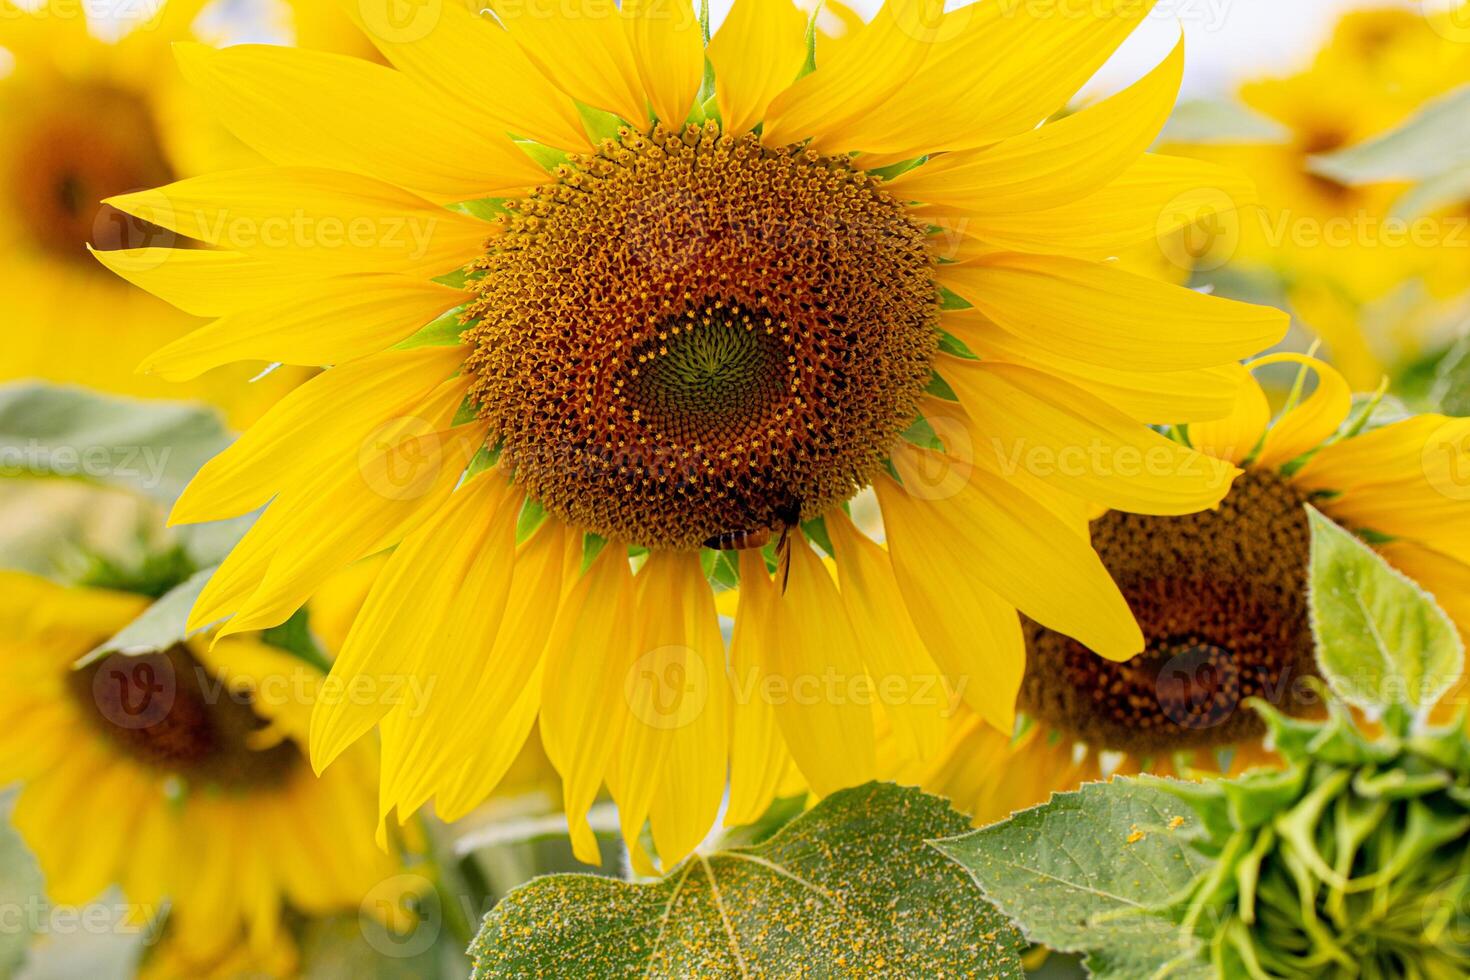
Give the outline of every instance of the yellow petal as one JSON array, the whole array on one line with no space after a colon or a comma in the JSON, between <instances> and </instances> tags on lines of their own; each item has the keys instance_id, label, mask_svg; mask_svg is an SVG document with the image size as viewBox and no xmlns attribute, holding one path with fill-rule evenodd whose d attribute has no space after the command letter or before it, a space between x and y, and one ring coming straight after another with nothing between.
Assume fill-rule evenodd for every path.
<instances>
[{"instance_id":1,"label":"yellow petal","mask_svg":"<svg viewBox=\"0 0 1470 980\"><path fill-rule=\"evenodd\" d=\"M1089 542L1085 523L1078 519L1065 523L1056 512L1041 503L1023 471L1014 484L980 467L971 467L938 453L902 443L894 449L892 460L906 487L925 487L941 491L930 494L928 518L949 552L961 560L968 555L971 575L1031 618L1049 628L1075 638L1103 656L1116 661L1128 660L1144 648L1144 638L1123 596ZM944 467L957 467L963 477L938 488L926 478Z\"/></svg>"},{"instance_id":2,"label":"yellow petal","mask_svg":"<svg viewBox=\"0 0 1470 980\"><path fill-rule=\"evenodd\" d=\"M416 712L436 711L440 728L457 705L444 701L458 697L486 630L493 630L505 603L513 561L514 522L521 501L502 476L490 472L470 481L402 542L390 558L368 596L332 668L310 723L312 764L319 773L393 708L387 692L404 691L410 679L432 677L445 685L430 692L433 702L415 705ZM359 696L366 685L380 693L376 698ZM483 603L484 617L471 616L470 609Z\"/></svg>"},{"instance_id":3,"label":"yellow petal","mask_svg":"<svg viewBox=\"0 0 1470 980\"><path fill-rule=\"evenodd\" d=\"M293 267L287 263L269 262L258 256L248 256L239 251L150 247L139 249L92 251L92 257L119 276L186 312L199 317L217 317L257 307L266 302L294 297L317 286L321 276L312 270Z\"/></svg>"},{"instance_id":4,"label":"yellow petal","mask_svg":"<svg viewBox=\"0 0 1470 980\"><path fill-rule=\"evenodd\" d=\"M344 363L386 349L465 300L464 292L429 281L389 274L338 277L319 283L317 289L290 301L229 314L158 350L139 369L175 381L189 380L214 367L243 360L315 366Z\"/></svg>"},{"instance_id":5,"label":"yellow petal","mask_svg":"<svg viewBox=\"0 0 1470 980\"><path fill-rule=\"evenodd\" d=\"M776 798L783 780L793 765L775 716L773 701L762 694L765 673L763 665L771 659L777 638L776 593L760 551L749 549L739 552L740 587L730 654L734 697L730 759L730 796L724 822L732 827L757 821Z\"/></svg>"},{"instance_id":6,"label":"yellow petal","mask_svg":"<svg viewBox=\"0 0 1470 980\"><path fill-rule=\"evenodd\" d=\"M283 165L338 169L381 179L441 202L518 194L547 180L547 173L503 134L466 124L463 114L401 72L355 58L273 45L240 45L219 49L199 44L180 44L174 49L185 77L200 91L213 113L235 136L273 162Z\"/></svg>"},{"instance_id":7,"label":"yellow petal","mask_svg":"<svg viewBox=\"0 0 1470 980\"><path fill-rule=\"evenodd\" d=\"M833 546L841 594L862 658L873 681L878 697L905 755L916 760L926 759L938 749L944 733L946 715L950 707L943 675L925 648L905 606L886 551L858 530L844 511L835 508L824 519Z\"/></svg>"},{"instance_id":8,"label":"yellow petal","mask_svg":"<svg viewBox=\"0 0 1470 980\"><path fill-rule=\"evenodd\" d=\"M600 865L600 849L586 818L615 753L622 717L619 711L630 658L634 589L624 544L608 542L565 598L548 642L540 730L547 755L563 779L564 803L575 855L583 863Z\"/></svg>"},{"instance_id":9,"label":"yellow petal","mask_svg":"<svg viewBox=\"0 0 1470 980\"><path fill-rule=\"evenodd\" d=\"M423 608L440 610L432 619L423 618L423 609L404 614L392 610L390 618L358 641L369 648L379 648L397 653L359 655L369 662L397 658L402 676L420 681L415 699L392 706L391 724L400 728L400 738L384 739L382 762L382 794L405 820L457 774L461 756L446 749L462 730L469 707L468 694L486 669L485 652L493 648L507 605L516 556L515 529L524 499L498 472L478 475L454 494L442 511L402 543L389 561L390 569L399 554L414 549L408 560L437 563L435 583L422 585ZM449 593L447 605L441 607L428 593L441 588ZM388 605L418 605L403 602L405 592L383 596ZM368 614L374 600L371 594L362 614ZM438 539L432 544L418 545L426 536ZM351 636L343 654L353 646Z\"/></svg>"},{"instance_id":10,"label":"yellow petal","mask_svg":"<svg viewBox=\"0 0 1470 980\"><path fill-rule=\"evenodd\" d=\"M478 679L471 685L461 719L460 731L442 748L453 755L474 756L474 762L438 801L437 809L443 818L451 821L469 812L489 795L510 767L533 728L541 703L543 657L562 593L563 560L568 532L560 522L551 518L518 548L508 599L493 647L478 659Z\"/></svg>"},{"instance_id":11,"label":"yellow petal","mask_svg":"<svg viewBox=\"0 0 1470 980\"><path fill-rule=\"evenodd\" d=\"M767 688L757 694L773 698L776 718L795 763L814 791L823 796L873 779L876 764L870 680L857 653L855 640L837 589L826 567L795 530L789 543L789 573L784 594L776 596L776 641L764 660Z\"/></svg>"},{"instance_id":12,"label":"yellow petal","mask_svg":"<svg viewBox=\"0 0 1470 980\"><path fill-rule=\"evenodd\" d=\"M805 29L807 17L789 0L735 0L727 17L708 45L706 55L714 69L716 94L724 132L738 134L754 128L764 117L772 99L795 81L806 59Z\"/></svg>"},{"instance_id":13,"label":"yellow petal","mask_svg":"<svg viewBox=\"0 0 1470 980\"><path fill-rule=\"evenodd\" d=\"M1290 306L1300 320L1325 343L1332 362L1344 375L1355 390L1371 390L1381 382L1385 375L1383 363L1369 344L1359 310L1337 285L1311 279L1294 284L1288 295Z\"/></svg>"},{"instance_id":14,"label":"yellow petal","mask_svg":"<svg viewBox=\"0 0 1470 980\"><path fill-rule=\"evenodd\" d=\"M1406 541L1394 541L1383 545L1378 549L1388 561L1431 593L1449 616L1453 619L1462 635L1470 635L1470 564L1452 557L1423 544Z\"/></svg>"},{"instance_id":15,"label":"yellow petal","mask_svg":"<svg viewBox=\"0 0 1470 980\"><path fill-rule=\"evenodd\" d=\"M1420 541L1457 560L1470 562L1470 420L1424 414L1324 447L1308 461L1292 480L1300 489L1332 494L1314 502L1325 514L1348 526Z\"/></svg>"},{"instance_id":16,"label":"yellow petal","mask_svg":"<svg viewBox=\"0 0 1470 980\"><path fill-rule=\"evenodd\" d=\"M345 464L327 468L307 484L282 492L212 577L191 613L191 628L201 627L230 615L230 621L216 634L218 638L248 630L266 629L287 620L325 580L351 563L398 543L448 498L472 456L483 443L486 430L482 422L451 429L419 433L399 427L386 443Z\"/></svg>"},{"instance_id":17,"label":"yellow petal","mask_svg":"<svg viewBox=\"0 0 1470 980\"><path fill-rule=\"evenodd\" d=\"M726 678L724 647L710 589L695 552L654 552L638 575L640 640L623 681L626 720L620 742L615 781L610 781L628 839L635 839L647 813L661 862L666 871L690 853L704 838L714 822L723 798L728 761L729 691Z\"/></svg>"},{"instance_id":18,"label":"yellow petal","mask_svg":"<svg viewBox=\"0 0 1470 980\"><path fill-rule=\"evenodd\" d=\"M426 88L434 90L434 97L462 115L462 125L479 126L568 150L585 150L590 145L573 101L533 65L510 34L488 17L457 2L425 4L414 8L405 21L392 17L393 6L363 4L358 0L342 0L348 12L391 63Z\"/></svg>"},{"instance_id":19,"label":"yellow petal","mask_svg":"<svg viewBox=\"0 0 1470 980\"><path fill-rule=\"evenodd\" d=\"M1005 253L970 262L938 267L940 280L1007 331L1054 352L1078 360L1136 370L1172 371L1221 365L1247 357L1281 340L1290 321L1280 310L1215 297L1120 270L1110 265L1050 256Z\"/></svg>"},{"instance_id":20,"label":"yellow petal","mask_svg":"<svg viewBox=\"0 0 1470 980\"><path fill-rule=\"evenodd\" d=\"M306 481L336 454L356 456L377 432L403 418L434 412L435 407L423 403L462 364L463 356L455 347L386 352L343 364L321 374L289 393L227 449L204 465L179 497L170 516L170 525L213 521L244 515L262 506L283 489ZM453 391L445 387L441 400L454 401Z\"/></svg>"},{"instance_id":21,"label":"yellow petal","mask_svg":"<svg viewBox=\"0 0 1470 980\"><path fill-rule=\"evenodd\" d=\"M975 452L986 468L1004 475L1022 473L1099 504L1134 513L1177 516L1215 507L1224 497L1238 471L1233 466L1177 444L1139 423L1092 395L1038 371L1000 363L965 361L942 355L937 365L975 425Z\"/></svg>"},{"instance_id":22,"label":"yellow petal","mask_svg":"<svg viewBox=\"0 0 1470 980\"><path fill-rule=\"evenodd\" d=\"M682 125L689 114L703 81L705 59L702 26L690 0L629 0L622 5L643 87L655 115L664 125L677 128Z\"/></svg>"},{"instance_id":23,"label":"yellow petal","mask_svg":"<svg viewBox=\"0 0 1470 980\"><path fill-rule=\"evenodd\" d=\"M842 43L818 69L798 80L769 103L763 129L763 142L774 147L811 139L811 148L823 153L862 148L843 141L845 128L907 84L930 51L931 25L941 9L937 0L888 0L871 21Z\"/></svg>"},{"instance_id":24,"label":"yellow petal","mask_svg":"<svg viewBox=\"0 0 1470 980\"><path fill-rule=\"evenodd\" d=\"M1230 411L1244 372L1235 364L1165 372L1141 370L1131 364L1115 365L1079 360L1041 347L1031 339L1005 331L974 308L944 312L941 322L943 329L963 342L977 357L1035 368L1054 375L1103 399L1141 422L1149 424L1169 424L1221 418Z\"/></svg>"},{"instance_id":25,"label":"yellow petal","mask_svg":"<svg viewBox=\"0 0 1470 980\"><path fill-rule=\"evenodd\" d=\"M1318 447L1335 434L1352 410L1352 393L1345 379L1334 369L1317 359L1295 353L1279 353L1260 358L1247 365L1252 369L1279 363L1296 363L1314 372L1317 378L1317 386L1311 395L1280 418L1269 429L1257 461L1259 465L1270 467L1280 466Z\"/></svg>"},{"instance_id":26,"label":"yellow petal","mask_svg":"<svg viewBox=\"0 0 1470 980\"><path fill-rule=\"evenodd\" d=\"M840 147L912 157L931 152L982 146L1029 130L1062 108L1152 9L1153 0L1030 0L1025 3L989 2L964 5L942 16L909 14L906 20L910 35L923 37L929 52L913 81L880 105L865 104L863 114L851 116L840 132Z\"/></svg>"},{"instance_id":27,"label":"yellow petal","mask_svg":"<svg viewBox=\"0 0 1470 980\"><path fill-rule=\"evenodd\" d=\"M506 0L492 0L490 8L536 67L571 97L587 105L613 113L641 128L647 119L647 107L640 71L623 14L611 0L564 0L552 14L542 6Z\"/></svg>"},{"instance_id":28,"label":"yellow petal","mask_svg":"<svg viewBox=\"0 0 1470 980\"><path fill-rule=\"evenodd\" d=\"M942 155L886 184L889 191L905 199L957 207L970 214L999 214L1042 210L1075 201L1120 176L1152 144L1170 113L1182 78L1183 50L1182 42L1168 59L1137 84L1100 104L983 149Z\"/></svg>"},{"instance_id":29,"label":"yellow petal","mask_svg":"<svg viewBox=\"0 0 1470 980\"><path fill-rule=\"evenodd\" d=\"M105 202L146 221L209 244L277 262L292 261L320 269L329 268L347 272L399 271L408 274L439 275L460 267L480 253L493 228L485 222L444 209L394 185L341 171L307 168L266 167L190 178L163 187L110 198Z\"/></svg>"},{"instance_id":30,"label":"yellow petal","mask_svg":"<svg viewBox=\"0 0 1470 980\"><path fill-rule=\"evenodd\" d=\"M1216 421L1192 422L1188 428L1189 443L1196 449L1213 457L1239 465L1254 452L1269 427L1271 410L1264 391L1247 369L1241 367L1236 369L1240 379L1232 409L1229 415Z\"/></svg>"},{"instance_id":31,"label":"yellow petal","mask_svg":"<svg viewBox=\"0 0 1470 980\"><path fill-rule=\"evenodd\" d=\"M1143 155L1119 177L1093 193L1065 205L1016 215L966 215L960 209L934 207L917 209L936 223L1003 249L1068 255L1091 259L1110 258L1200 222L1211 222L1218 240L1240 234L1241 210L1255 202L1255 186L1245 175L1234 169L1206 162L1152 154Z\"/></svg>"},{"instance_id":32,"label":"yellow petal","mask_svg":"<svg viewBox=\"0 0 1470 980\"><path fill-rule=\"evenodd\" d=\"M1001 731L1010 732L1015 724L1015 704L1025 667L1025 646L1016 609L978 581L972 570L976 559L943 537L947 526L928 500L914 495L885 475L874 483L881 506L891 562L911 618L932 657L947 674L951 687L982 717Z\"/></svg>"}]
</instances>

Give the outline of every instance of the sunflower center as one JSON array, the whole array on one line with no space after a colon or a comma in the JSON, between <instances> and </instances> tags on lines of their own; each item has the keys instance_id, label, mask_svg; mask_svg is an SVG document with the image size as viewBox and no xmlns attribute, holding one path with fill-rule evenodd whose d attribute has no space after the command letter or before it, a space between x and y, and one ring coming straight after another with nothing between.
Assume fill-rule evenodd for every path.
<instances>
[{"instance_id":1,"label":"sunflower center","mask_svg":"<svg viewBox=\"0 0 1470 980\"><path fill-rule=\"evenodd\" d=\"M87 263L86 244L105 250L174 243L174 238L156 227L100 203L104 197L168 183L173 179L147 106L135 94L103 85L83 85L63 97L52 95L33 104L18 99L19 105L6 104L6 113L14 113L16 140L9 155L11 171L6 182L15 198L13 205L30 242L42 252Z\"/></svg>"},{"instance_id":2,"label":"sunflower center","mask_svg":"<svg viewBox=\"0 0 1470 980\"><path fill-rule=\"evenodd\" d=\"M248 696L234 691L215 679L183 646L177 645L167 651L135 656L117 654L68 675L69 688L90 722L115 746L142 764L204 784L234 789L278 784L303 760L299 751L289 740L261 746L254 743L267 723L252 710Z\"/></svg>"},{"instance_id":3,"label":"sunflower center","mask_svg":"<svg viewBox=\"0 0 1470 980\"><path fill-rule=\"evenodd\" d=\"M466 316L473 399L497 433L517 482L551 512L583 530L653 548L693 548L721 534L779 528L796 509L808 518L850 497L869 482L894 440L915 418L936 344L939 297L923 226L849 161L788 148L766 149L753 134L726 136L713 123L681 131L630 132L557 168L554 181L513 205L470 276L475 297Z\"/></svg>"},{"instance_id":4,"label":"sunflower center","mask_svg":"<svg viewBox=\"0 0 1470 980\"><path fill-rule=\"evenodd\" d=\"M1144 754L1221 745L1260 735L1259 717L1242 702L1257 696L1286 711L1301 710L1311 696L1300 681L1315 670L1306 593L1310 538L1303 498L1287 481L1271 473L1249 470L1238 480L1218 511L1168 519L1111 512L1093 523L1093 543L1135 612L1149 645L1144 653L1122 664L1104 660L1074 640L1027 622L1028 665L1020 699L1026 712L1096 747Z\"/></svg>"}]
</instances>

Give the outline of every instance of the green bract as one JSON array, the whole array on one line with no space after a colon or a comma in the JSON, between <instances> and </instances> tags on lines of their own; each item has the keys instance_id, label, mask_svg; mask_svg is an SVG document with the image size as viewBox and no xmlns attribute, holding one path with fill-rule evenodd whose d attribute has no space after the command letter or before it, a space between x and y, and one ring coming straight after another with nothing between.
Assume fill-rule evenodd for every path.
<instances>
[{"instance_id":1,"label":"green bract","mask_svg":"<svg viewBox=\"0 0 1470 980\"><path fill-rule=\"evenodd\" d=\"M1187 802L1200 820L1194 846L1214 861L1177 900L1158 910L1200 940L1221 977L1290 978L1463 977L1470 973L1470 745L1462 724L1406 737L1365 735L1343 708L1334 706L1327 722L1299 722L1259 705L1287 769L1252 773L1233 780L1188 783L1144 779Z\"/></svg>"}]
</instances>

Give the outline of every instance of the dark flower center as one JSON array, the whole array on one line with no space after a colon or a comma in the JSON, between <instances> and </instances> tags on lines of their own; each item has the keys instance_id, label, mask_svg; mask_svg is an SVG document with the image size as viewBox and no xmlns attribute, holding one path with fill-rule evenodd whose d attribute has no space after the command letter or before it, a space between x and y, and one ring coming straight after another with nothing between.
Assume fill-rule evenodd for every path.
<instances>
[{"instance_id":1,"label":"dark flower center","mask_svg":"<svg viewBox=\"0 0 1470 980\"><path fill-rule=\"evenodd\" d=\"M231 690L198 662L182 645L176 645L167 651L133 656L116 654L68 675L70 689L89 721L114 745L141 763L197 783L235 789L280 784L303 760L300 752L290 740L262 746L255 743L267 723L252 710L250 696Z\"/></svg>"},{"instance_id":2,"label":"dark flower center","mask_svg":"<svg viewBox=\"0 0 1470 980\"><path fill-rule=\"evenodd\" d=\"M471 274L474 301L467 316L473 398L498 435L517 482L551 512L583 530L655 548L693 548L720 534L777 528L796 506L808 518L850 497L873 477L893 441L915 418L936 345L939 301L923 227L871 177L843 159L763 146L755 135L725 136L711 124L678 132L658 128L647 135L627 131L592 155L574 156L556 171L556 180L515 205Z\"/></svg>"},{"instance_id":3,"label":"dark flower center","mask_svg":"<svg viewBox=\"0 0 1470 980\"><path fill-rule=\"evenodd\" d=\"M1146 652L1122 664L1105 660L1074 640L1027 622L1028 664L1020 699L1025 712L1096 747L1144 754L1217 746L1261 735L1260 719L1243 701L1259 696L1289 713L1306 707L1312 694L1301 681L1315 671L1307 598L1310 534L1302 497L1287 481L1272 473L1250 470L1240 477L1218 511L1168 518L1110 512L1093 523L1094 544L1138 618L1148 644Z\"/></svg>"}]
</instances>

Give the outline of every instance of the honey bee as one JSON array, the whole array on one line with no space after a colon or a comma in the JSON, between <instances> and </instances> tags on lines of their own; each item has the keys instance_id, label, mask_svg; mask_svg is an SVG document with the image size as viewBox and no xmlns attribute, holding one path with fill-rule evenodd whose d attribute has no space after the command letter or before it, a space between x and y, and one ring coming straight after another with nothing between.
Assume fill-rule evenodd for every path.
<instances>
[{"instance_id":1,"label":"honey bee","mask_svg":"<svg viewBox=\"0 0 1470 980\"><path fill-rule=\"evenodd\" d=\"M790 554L789 531L801 523L801 503L793 497L774 509L778 528L759 528L728 531L708 538L702 545L706 548L721 551L735 551L764 548L778 530L777 555L778 567L782 583L781 590L784 595L789 577L789 560Z\"/></svg>"}]
</instances>

